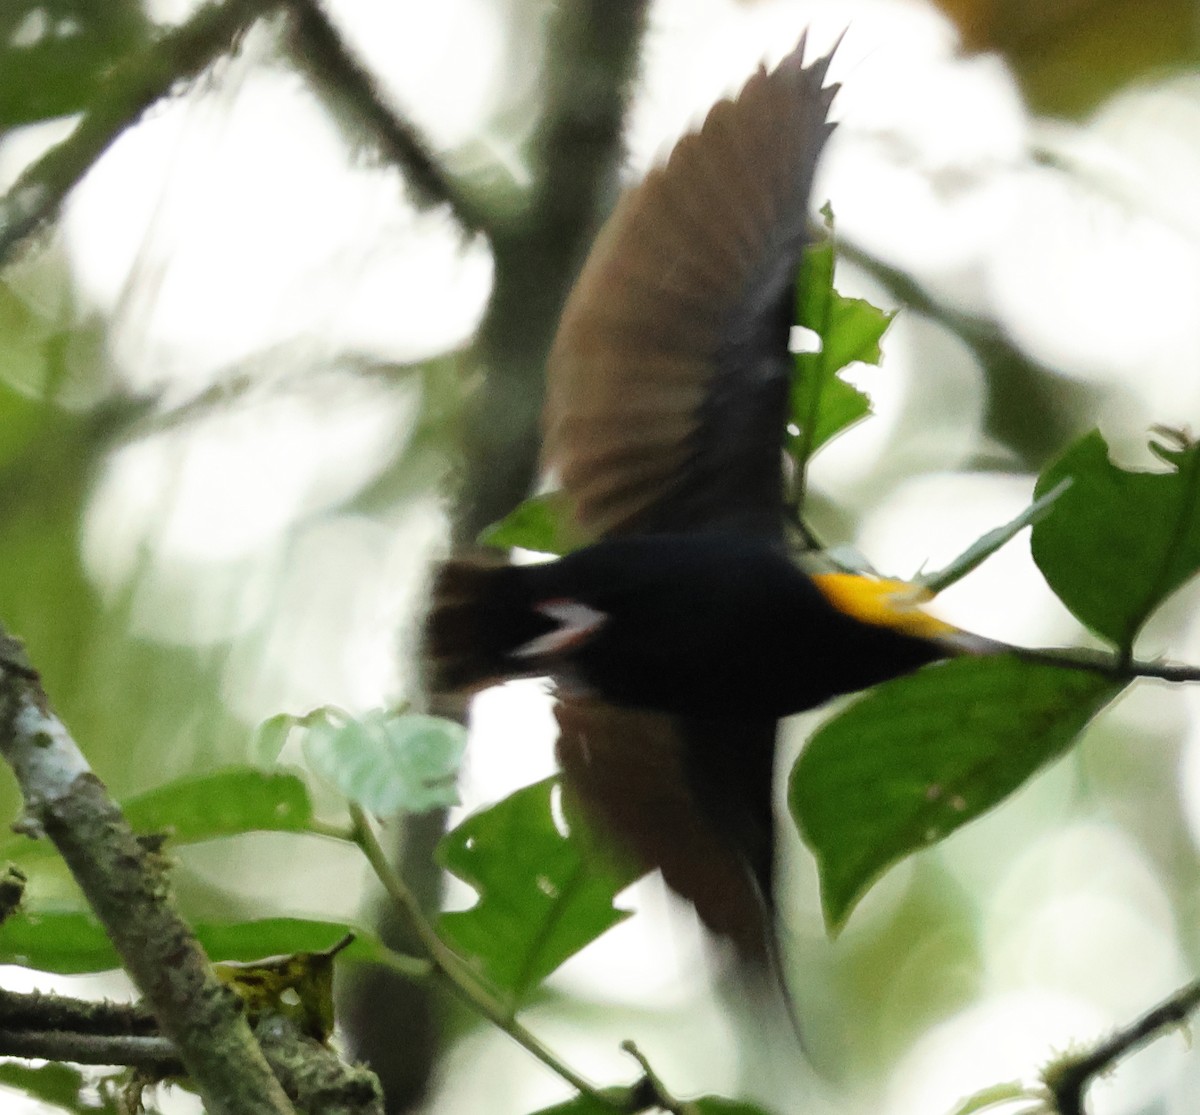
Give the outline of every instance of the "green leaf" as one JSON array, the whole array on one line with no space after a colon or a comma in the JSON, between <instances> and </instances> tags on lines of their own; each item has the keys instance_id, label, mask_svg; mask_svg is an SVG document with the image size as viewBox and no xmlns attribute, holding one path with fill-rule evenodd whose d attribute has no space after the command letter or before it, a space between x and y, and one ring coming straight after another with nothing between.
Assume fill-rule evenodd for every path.
<instances>
[{"instance_id":1,"label":"green leaf","mask_svg":"<svg viewBox=\"0 0 1200 1115\"><path fill-rule=\"evenodd\" d=\"M858 900L886 868L913 852L934 843L1003 800L1042 767L1062 754L1095 714L1120 691L1122 685L1100 674L1001 656L956 658L879 686L822 727L809 742L794 767L789 788L789 807L805 840L818 859L826 921L833 931L841 927Z\"/></svg>"},{"instance_id":2,"label":"green leaf","mask_svg":"<svg viewBox=\"0 0 1200 1115\"><path fill-rule=\"evenodd\" d=\"M801 470L823 445L870 413L869 398L839 377L838 373L854 362L878 364L881 356L879 342L893 317L860 299L843 297L834 288L834 243L829 238L805 250L797 285L797 323L818 335L820 351L795 353L790 396L790 422L797 432L788 434L787 448Z\"/></svg>"},{"instance_id":3,"label":"green leaf","mask_svg":"<svg viewBox=\"0 0 1200 1115\"><path fill-rule=\"evenodd\" d=\"M756 1105L715 1096L708 1096L684 1102L682 1110L693 1115L770 1115L764 1109ZM539 1111L533 1115L612 1115L613 1104L605 1103L586 1095L581 1094L570 1100ZM628 1096L628 1088L609 1088L601 1090L601 1094L618 1103Z\"/></svg>"},{"instance_id":4,"label":"green leaf","mask_svg":"<svg viewBox=\"0 0 1200 1115\"><path fill-rule=\"evenodd\" d=\"M738 1101L716 1096L706 1096L691 1102L687 1107L701 1115L768 1115L767 1111L757 1105L742 1101Z\"/></svg>"},{"instance_id":5,"label":"green leaf","mask_svg":"<svg viewBox=\"0 0 1200 1115\"><path fill-rule=\"evenodd\" d=\"M20 912L0 926L0 963L13 964L59 974L81 974L120 968L120 960L98 921L89 912ZM370 934L345 924L288 918L271 918L232 923L195 924L192 928L211 959L249 962L265 957L301 952L320 952L328 948L351 931L357 939L345 950L345 957L365 961L379 957L382 947Z\"/></svg>"},{"instance_id":6,"label":"green leaf","mask_svg":"<svg viewBox=\"0 0 1200 1115\"><path fill-rule=\"evenodd\" d=\"M1072 481L1068 476L1052 487L1006 524L985 533L965 551L941 570L918 576L914 581L934 594L939 593L971 572L1025 528L1042 520L1061 496L1070 488Z\"/></svg>"},{"instance_id":7,"label":"green leaf","mask_svg":"<svg viewBox=\"0 0 1200 1115\"><path fill-rule=\"evenodd\" d=\"M715 1096L708 1096L685 1102L682 1109L693 1115L770 1115L764 1109L756 1105ZM566 1102L538 1111L533 1115L611 1115L614 1105L599 1101L589 1096L581 1094ZM627 1098L628 1088L610 1088L601 1090L602 1095L612 1098L615 1103Z\"/></svg>"},{"instance_id":8,"label":"green leaf","mask_svg":"<svg viewBox=\"0 0 1200 1115\"><path fill-rule=\"evenodd\" d=\"M148 23L134 0L94 3L83 0L7 0L0 8L0 130L80 111L101 92L104 74L124 55L144 48Z\"/></svg>"},{"instance_id":9,"label":"green leaf","mask_svg":"<svg viewBox=\"0 0 1200 1115\"><path fill-rule=\"evenodd\" d=\"M133 828L139 832L170 831L177 843L193 842L254 831L307 831L312 823L312 806L304 782L295 775L239 766L208 776L183 778L122 802L122 809Z\"/></svg>"},{"instance_id":10,"label":"green leaf","mask_svg":"<svg viewBox=\"0 0 1200 1115\"><path fill-rule=\"evenodd\" d=\"M60 974L74 974L101 971L119 967L116 954L98 922L90 913L76 911L41 913L20 911L0 925L0 963L14 964Z\"/></svg>"},{"instance_id":11,"label":"green leaf","mask_svg":"<svg viewBox=\"0 0 1200 1115\"><path fill-rule=\"evenodd\" d=\"M588 540L575 525L572 506L565 493L556 491L532 497L524 501L505 518L483 530L478 537L479 544L500 549L519 548L562 556L586 544Z\"/></svg>"},{"instance_id":12,"label":"green leaf","mask_svg":"<svg viewBox=\"0 0 1200 1115\"><path fill-rule=\"evenodd\" d=\"M457 803L456 778L467 741L464 726L450 720L421 714L372 711L357 720L326 710L305 720L304 754L313 768L339 788L350 799L376 815L389 816L401 812L420 812Z\"/></svg>"},{"instance_id":13,"label":"green leaf","mask_svg":"<svg viewBox=\"0 0 1200 1115\"><path fill-rule=\"evenodd\" d=\"M252 738L251 754L254 761L264 766L269 766L276 763L291 733L298 725L297 717L284 713L268 718L259 725Z\"/></svg>"},{"instance_id":14,"label":"green leaf","mask_svg":"<svg viewBox=\"0 0 1200 1115\"><path fill-rule=\"evenodd\" d=\"M538 1111L533 1115L612 1115L614 1104L620 1103L628 1095L628 1089L619 1087L601 1089L601 1095L612 1098L613 1103L606 1103L596 1099L589 1095L580 1094L570 1100Z\"/></svg>"},{"instance_id":15,"label":"green leaf","mask_svg":"<svg viewBox=\"0 0 1200 1115\"><path fill-rule=\"evenodd\" d=\"M442 915L439 931L457 950L473 959L496 989L516 1003L567 959L629 915L613 906L614 897L641 873L618 860L610 847L579 818L554 778L524 788L493 807L473 815L445 837L439 847L438 862L480 892L477 904L469 910Z\"/></svg>"},{"instance_id":16,"label":"green leaf","mask_svg":"<svg viewBox=\"0 0 1200 1115\"><path fill-rule=\"evenodd\" d=\"M1174 447L1152 443L1152 449L1171 469L1165 472L1131 471L1119 468L1109 460L1107 443L1097 430L1079 440L1040 477L1034 492L1040 496L1068 477L1073 485L1057 502L1051 514L1033 527L1032 555L1052 589L1081 622L1124 652L1130 651L1138 631L1157 606L1200 569L1200 447L1190 443Z\"/></svg>"},{"instance_id":17,"label":"green leaf","mask_svg":"<svg viewBox=\"0 0 1200 1115\"><path fill-rule=\"evenodd\" d=\"M0 1084L20 1089L29 1095L60 1110L85 1115L117 1115L119 1109L113 1097L108 1095L97 1096L93 1079L76 1068L60 1063L50 1063L35 1068L20 1062L9 1061L0 1064Z\"/></svg>"},{"instance_id":18,"label":"green leaf","mask_svg":"<svg viewBox=\"0 0 1200 1115\"><path fill-rule=\"evenodd\" d=\"M992 1107L1006 1105L1012 1110L1011 1106L1015 1101L1023 1100L1034 1106L1021 1110L1026 1111L1045 1111L1045 1097L1039 1088L1030 1086L1019 1081L1010 1081L988 1086L962 1099L948 1115L975 1115Z\"/></svg>"}]
</instances>

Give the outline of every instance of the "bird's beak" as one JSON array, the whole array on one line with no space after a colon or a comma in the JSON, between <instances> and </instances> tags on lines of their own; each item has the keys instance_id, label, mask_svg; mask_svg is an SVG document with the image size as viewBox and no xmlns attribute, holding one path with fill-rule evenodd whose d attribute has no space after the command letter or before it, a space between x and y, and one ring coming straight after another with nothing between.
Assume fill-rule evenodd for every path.
<instances>
[{"instance_id":1,"label":"bird's beak","mask_svg":"<svg viewBox=\"0 0 1200 1115\"><path fill-rule=\"evenodd\" d=\"M933 642L946 649L948 654L995 654L1011 649L1008 645L958 628L926 611L923 606L934 597L925 587L908 582L844 573L812 575L813 583L837 610L862 622Z\"/></svg>"}]
</instances>

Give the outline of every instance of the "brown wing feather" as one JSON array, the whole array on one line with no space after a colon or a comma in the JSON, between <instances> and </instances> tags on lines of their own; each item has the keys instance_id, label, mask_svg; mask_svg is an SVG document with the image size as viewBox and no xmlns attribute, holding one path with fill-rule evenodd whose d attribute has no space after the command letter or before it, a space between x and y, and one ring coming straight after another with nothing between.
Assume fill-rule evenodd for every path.
<instances>
[{"instance_id":1,"label":"brown wing feather","mask_svg":"<svg viewBox=\"0 0 1200 1115\"><path fill-rule=\"evenodd\" d=\"M697 133L682 138L665 165L626 195L602 231L566 306L549 360L544 456L575 503L581 526L594 536L637 530L694 528L752 514L779 529L782 442L789 359L787 345L792 283L807 229L808 198L814 166L831 128L825 117L836 87L823 88L829 57L803 67L804 40L771 74L759 69L735 100L718 102Z\"/></svg>"},{"instance_id":2,"label":"brown wing feather","mask_svg":"<svg viewBox=\"0 0 1200 1115\"><path fill-rule=\"evenodd\" d=\"M773 928L769 897L765 897L750 860L770 855L769 828L765 846L750 854L724 831L714 827L712 816L698 805L684 757L690 743L686 724L670 716L613 707L597 700L574 698L560 701L555 710L560 730L556 752L567 787L582 807L597 820L625 853L646 870L659 869L668 886L693 903L700 918L713 932L732 940L741 956L767 964ZM737 740L730 740L731 750L738 751Z\"/></svg>"}]
</instances>

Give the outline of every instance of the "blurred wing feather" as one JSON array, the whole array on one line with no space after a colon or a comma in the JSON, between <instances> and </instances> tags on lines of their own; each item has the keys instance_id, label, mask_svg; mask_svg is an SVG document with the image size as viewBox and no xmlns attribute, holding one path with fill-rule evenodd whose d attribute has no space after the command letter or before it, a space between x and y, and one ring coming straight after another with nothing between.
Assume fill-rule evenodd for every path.
<instances>
[{"instance_id":1,"label":"blurred wing feather","mask_svg":"<svg viewBox=\"0 0 1200 1115\"><path fill-rule=\"evenodd\" d=\"M775 533L781 526L783 429L791 358L788 352L794 278L808 228L808 200L814 168L832 126L825 117L837 86L824 87L829 56L803 67L804 40L773 72L757 71L736 99L715 104L700 130L680 140L667 162L624 197L599 237L568 301L549 360L544 457L574 501L581 526L595 536L639 530L677 530L732 522Z\"/></svg>"},{"instance_id":2,"label":"blurred wing feather","mask_svg":"<svg viewBox=\"0 0 1200 1115\"><path fill-rule=\"evenodd\" d=\"M635 863L646 870L658 869L671 889L694 905L699 918L715 933L731 940L742 957L767 962L773 931L770 878L773 849L769 804L771 789L769 773L744 800L725 781L712 788L732 801L751 802L753 817L726 818L718 808L716 818L733 824L714 824L713 803L699 800L694 790L697 771L688 764L698 742L703 747L712 740L695 738L708 733L695 721L617 707L593 699L562 699L555 708L560 731L556 752L565 782L573 797ZM770 759L776 726L771 722L751 726L721 725L721 732L732 731L745 738L721 740L729 756L755 754ZM763 764L751 762L748 769L761 770Z\"/></svg>"}]
</instances>

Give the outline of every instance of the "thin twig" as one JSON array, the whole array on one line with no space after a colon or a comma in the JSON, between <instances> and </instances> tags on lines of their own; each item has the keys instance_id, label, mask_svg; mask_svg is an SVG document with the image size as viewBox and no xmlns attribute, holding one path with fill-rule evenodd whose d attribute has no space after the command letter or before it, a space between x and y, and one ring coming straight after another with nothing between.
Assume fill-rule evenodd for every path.
<instances>
[{"instance_id":1,"label":"thin twig","mask_svg":"<svg viewBox=\"0 0 1200 1115\"><path fill-rule=\"evenodd\" d=\"M180 1075L184 1070L177 1051L169 1040L159 1035L109 1035L89 1034L60 1030L5 1030L0 1030L0 1057L32 1058L91 1065L118 1065L132 1068L157 1078Z\"/></svg>"},{"instance_id":2,"label":"thin twig","mask_svg":"<svg viewBox=\"0 0 1200 1115\"><path fill-rule=\"evenodd\" d=\"M347 106L378 143L384 156L401 168L419 204L447 204L459 224L469 232L485 229L484 215L472 204L435 158L425 138L387 102L374 77L347 48L319 0L285 0L293 16L294 60L303 67L320 91L338 98L336 107Z\"/></svg>"},{"instance_id":3,"label":"thin twig","mask_svg":"<svg viewBox=\"0 0 1200 1115\"><path fill-rule=\"evenodd\" d=\"M95 1036L153 1036L157 1034L157 1025L151 1012L141 1003L126 1003L107 1001L90 1001L62 995L37 991L28 993L0 989L0 1028L6 1031L25 1030L55 1030Z\"/></svg>"},{"instance_id":4,"label":"thin twig","mask_svg":"<svg viewBox=\"0 0 1200 1115\"><path fill-rule=\"evenodd\" d=\"M1084 1115L1084 1098L1087 1089L1095 1078L1109 1070L1117 1061L1153 1040L1166 1030L1184 1024L1191 1013L1200 1007L1200 979L1182 988L1127 1027L1118 1031L1087 1054L1062 1058L1047 1068L1043 1074L1043 1080L1050 1091L1060 1115Z\"/></svg>"},{"instance_id":5,"label":"thin twig","mask_svg":"<svg viewBox=\"0 0 1200 1115\"><path fill-rule=\"evenodd\" d=\"M464 961L442 941L426 918L415 897L393 868L376 835L370 819L358 805L351 803L351 810L355 839L383 887L396 905L447 987L476 1011L499 1028L582 1094L617 1111L629 1111L628 1099L623 1093L618 1101L606 1094L573 1070L543 1044L515 1018L513 1012L486 987Z\"/></svg>"},{"instance_id":6,"label":"thin twig","mask_svg":"<svg viewBox=\"0 0 1200 1115\"><path fill-rule=\"evenodd\" d=\"M123 59L107 74L91 104L72 133L25 170L0 203L0 267L7 263L18 246L56 216L66 195L79 182L114 140L181 82L199 74L217 58L229 52L250 25L273 7L278 0L228 0L203 7L182 26L167 32L147 49L140 49Z\"/></svg>"}]
</instances>

